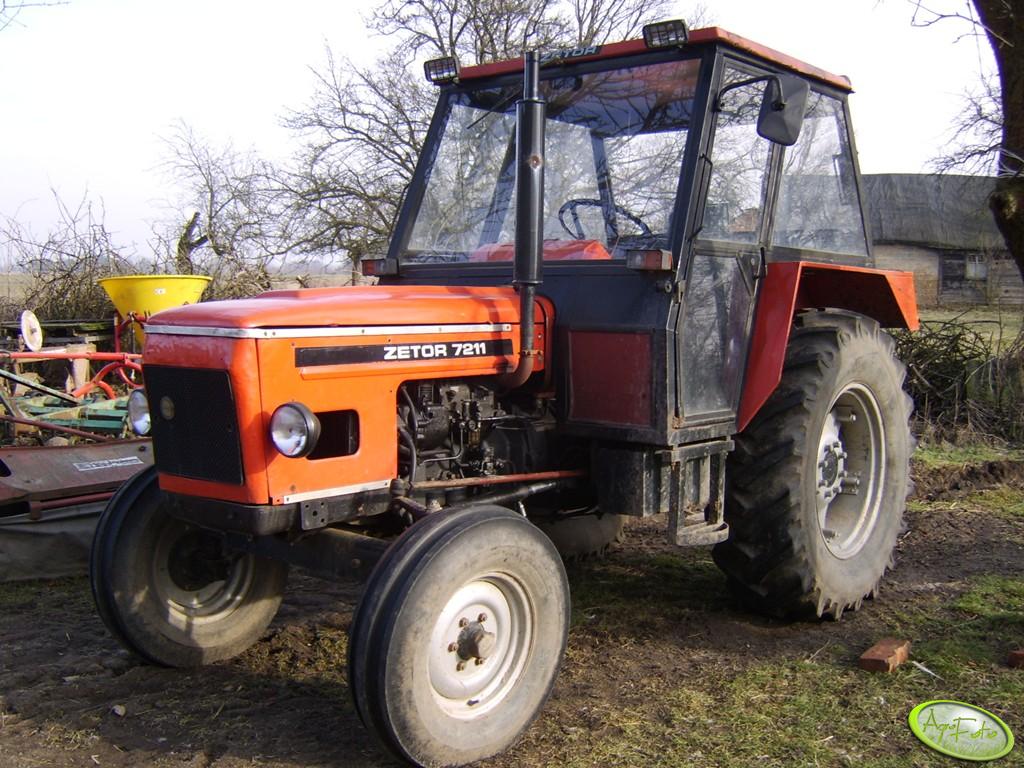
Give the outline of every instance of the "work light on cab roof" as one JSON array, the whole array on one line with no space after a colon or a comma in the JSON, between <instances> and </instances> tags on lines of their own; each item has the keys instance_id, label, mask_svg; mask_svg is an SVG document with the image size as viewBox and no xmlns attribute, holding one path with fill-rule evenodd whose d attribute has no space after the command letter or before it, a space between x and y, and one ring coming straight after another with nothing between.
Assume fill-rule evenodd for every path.
<instances>
[{"instance_id":1,"label":"work light on cab roof","mask_svg":"<svg viewBox=\"0 0 1024 768\"><path fill-rule=\"evenodd\" d=\"M436 59L430 60L424 63L424 72L428 81L435 84L443 84L457 81L460 73L460 63L456 57L443 57Z\"/></svg>"},{"instance_id":2,"label":"work light on cab roof","mask_svg":"<svg viewBox=\"0 0 1024 768\"><path fill-rule=\"evenodd\" d=\"M688 28L683 20L669 20L645 25L643 29L643 37L647 47L653 49L684 45L688 39Z\"/></svg>"}]
</instances>

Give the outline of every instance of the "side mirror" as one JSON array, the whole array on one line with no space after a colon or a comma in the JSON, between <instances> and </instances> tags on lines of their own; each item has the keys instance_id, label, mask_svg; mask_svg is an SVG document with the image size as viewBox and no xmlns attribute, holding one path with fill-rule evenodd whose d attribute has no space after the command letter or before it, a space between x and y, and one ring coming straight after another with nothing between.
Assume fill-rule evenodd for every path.
<instances>
[{"instance_id":1,"label":"side mirror","mask_svg":"<svg viewBox=\"0 0 1024 768\"><path fill-rule=\"evenodd\" d=\"M809 94L809 84L798 76L780 74L768 78L757 124L757 132L761 137L783 146L792 146L798 140L806 111Z\"/></svg>"}]
</instances>

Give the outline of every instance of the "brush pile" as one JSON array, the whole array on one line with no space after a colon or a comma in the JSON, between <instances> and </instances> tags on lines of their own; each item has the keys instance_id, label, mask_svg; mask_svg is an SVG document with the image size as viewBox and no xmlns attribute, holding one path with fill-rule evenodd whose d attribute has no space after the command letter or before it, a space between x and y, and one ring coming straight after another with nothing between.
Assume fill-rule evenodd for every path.
<instances>
[{"instance_id":1,"label":"brush pile","mask_svg":"<svg viewBox=\"0 0 1024 768\"><path fill-rule=\"evenodd\" d=\"M988 321L966 323L955 317L951 320L922 322L920 330L914 333L894 332L898 354L907 366L907 388L914 400L919 435L954 441L967 435L1017 441L1024 437L1024 335L1006 341L1002 338L998 322Z\"/></svg>"}]
</instances>

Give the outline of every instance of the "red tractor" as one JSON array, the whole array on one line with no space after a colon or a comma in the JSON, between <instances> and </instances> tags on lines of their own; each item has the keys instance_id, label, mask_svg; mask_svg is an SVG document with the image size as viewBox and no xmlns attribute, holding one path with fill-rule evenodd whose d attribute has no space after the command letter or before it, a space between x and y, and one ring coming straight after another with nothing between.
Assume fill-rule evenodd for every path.
<instances>
[{"instance_id":1,"label":"red tractor","mask_svg":"<svg viewBox=\"0 0 1024 768\"><path fill-rule=\"evenodd\" d=\"M717 28L688 32L680 21L648 25L641 40L551 52L462 70L451 58L427 63L427 76L440 86L437 108L386 257L364 264L378 285L271 292L250 299L200 304L161 312L146 325L145 393L134 396L131 417L138 432L152 434L156 463L122 487L98 525L91 562L95 603L108 628L130 651L155 664L186 667L230 658L254 643L276 614L290 564L324 576L367 579L350 632L348 679L361 720L394 754L419 765L458 765L494 755L509 746L539 713L557 676L569 628L569 591L561 556L599 551L620 535L624 516L666 516L670 542L708 546L740 598L771 614L839 615L871 596L892 560L908 487L910 403L886 327L917 327L912 275L873 270L847 102L849 82Z\"/></svg>"}]
</instances>

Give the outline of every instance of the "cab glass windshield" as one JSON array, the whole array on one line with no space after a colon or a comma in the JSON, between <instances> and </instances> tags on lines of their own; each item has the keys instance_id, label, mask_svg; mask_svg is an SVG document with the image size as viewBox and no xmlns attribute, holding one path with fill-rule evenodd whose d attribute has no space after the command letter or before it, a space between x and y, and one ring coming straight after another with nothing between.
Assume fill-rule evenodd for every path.
<instances>
[{"instance_id":1,"label":"cab glass windshield","mask_svg":"<svg viewBox=\"0 0 1024 768\"><path fill-rule=\"evenodd\" d=\"M595 260L621 257L628 248L667 248L672 214L693 107L699 64L693 59L545 79L540 82L546 106L544 227L545 259ZM403 258L407 264L458 261L512 261L514 235L516 102L522 97L520 84L451 92L442 115L442 131L428 169L426 183Z\"/></svg>"}]
</instances>

